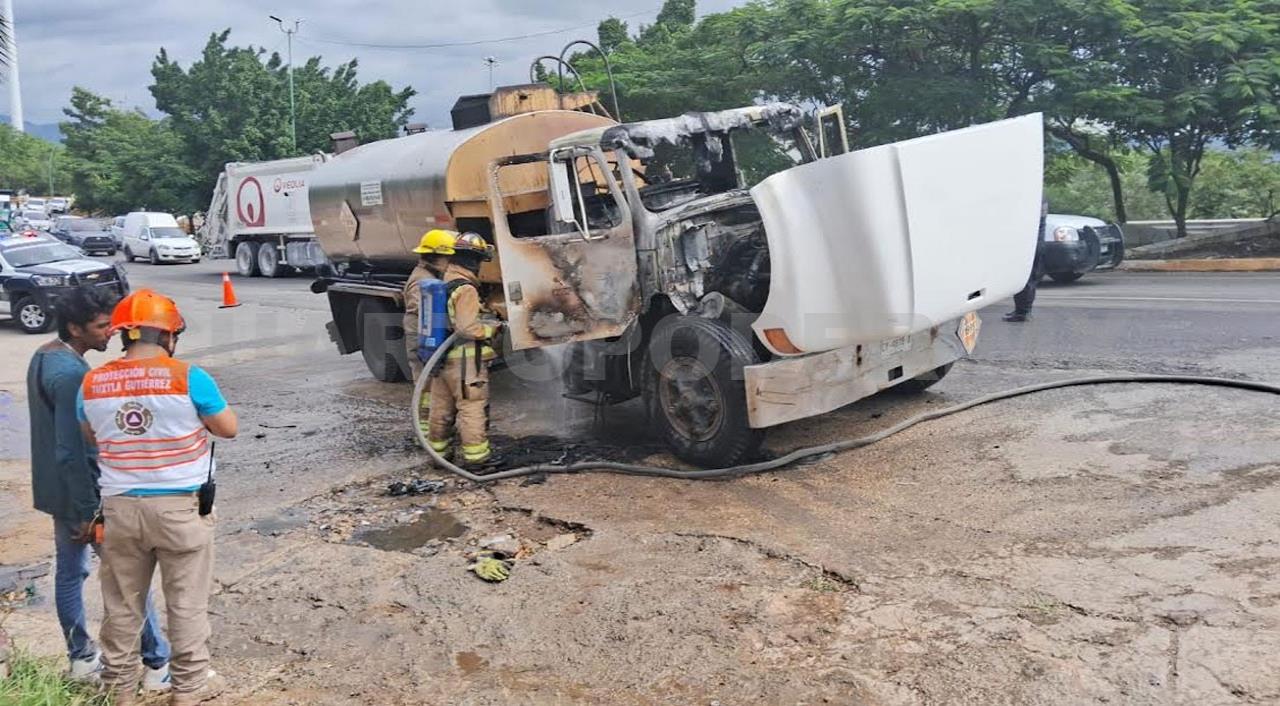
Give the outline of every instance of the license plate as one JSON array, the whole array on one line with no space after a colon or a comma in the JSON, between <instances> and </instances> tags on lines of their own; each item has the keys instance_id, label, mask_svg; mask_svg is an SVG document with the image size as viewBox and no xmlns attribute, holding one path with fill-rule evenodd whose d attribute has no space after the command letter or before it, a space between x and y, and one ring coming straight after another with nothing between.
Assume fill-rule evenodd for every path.
<instances>
[{"instance_id":1,"label":"license plate","mask_svg":"<svg viewBox=\"0 0 1280 706\"><path fill-rule=\"evenodd\" d=\"M910 336L903 336L882 341L880 345L880 351L882 356L891 356L900 354L909 350L910 346Z\"/></svg>"},{"instance_id":2,"label":"license plate","mask_svg":"<svg viewBox=\"0 0 1280 706\"><path fill-rule=\"evenodd\" d=\"M958 328L957 334L961 341L967 353L972 354L975 348L981 326L981 321L976 312L969 312L962 319Z\"/></svg>"}]
</instances>

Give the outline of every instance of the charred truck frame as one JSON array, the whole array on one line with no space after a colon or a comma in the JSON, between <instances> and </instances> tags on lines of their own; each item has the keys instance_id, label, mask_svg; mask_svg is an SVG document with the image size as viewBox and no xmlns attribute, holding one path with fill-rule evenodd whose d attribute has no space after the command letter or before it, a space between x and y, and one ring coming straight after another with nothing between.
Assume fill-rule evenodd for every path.
<instances>
[{"instance_id":1,"label":"charred truck frame","mask_svg":"<svg viewBox=\"0 0 1280 706\"><path fill-rule=\"evenodd\" d=\"M731 465L755 454L767 427L824 413L893 386L921 391L945 376L954 361L973 351L978 331L976 315L966 314L868 344L841 345L807 354L760 317L770 297L773 259L760 207L750 191L743 151L788 157L791 167L848 151L839 108L823 110L814 119L792 104L770 104L624 125L581 111L539 110L511 115L488 124L373 143L334 158L312 175L311 209L320 241L337 268L313 287L328 294L334 318L329 331L343 354L362 350L374 376L392 382L408 369L399 325L400 288L413 263L412 244L428 228L441 226L478 232L496 244L498 257L481 274L489 300L507 322L503 347L510 354L568 343L562 376L566 396L593 403L616 403L639 397L674 454L699 465ZM984 292L973 292L969 312L988 302ZM489 99L494 107L512 98L499 91ZM757 140L744 149L737 143L750 134ZM539 86L508 88L534 95Z\"/></svg>"}]
</instances>

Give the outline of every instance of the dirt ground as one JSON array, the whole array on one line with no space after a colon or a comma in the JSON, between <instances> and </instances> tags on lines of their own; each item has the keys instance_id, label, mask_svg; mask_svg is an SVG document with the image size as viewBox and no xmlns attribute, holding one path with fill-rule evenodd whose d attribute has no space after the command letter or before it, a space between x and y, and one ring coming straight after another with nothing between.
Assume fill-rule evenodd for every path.
<instances>
[{"instance_id":1,"label":"dirt ground","mask_svg":"<svg viewBox=\"0 0 1280 706\"><path fill-rule=\"evenodd\" d=\"M427 469L407 430L407 388L372 382L358 362L320 350L300 355L205 361L245 420L241 438L220 446L219 525L212 643L216 668L231 684L215 704L590 704L1273 703L1280 700L1280 525L1280 407L1272 397L1237 391L1150 386L1113 386L1058 391L990 406L913 429L877 445L782 472L724 482L690 482L603 475L555 476L477 488ZM585 406L499 378L494 424L509 451L546 457L625 447L637 458L666 462L658 449L635 444L645 425L637 410L624 404L598 416ZM915 397L879 397L769 434L769 452L870 432L912 414L997 389L1097 370L1068 363L1011 363L995 355L960 364L934 391ZM48 562L48 520L30 511L25 463L0 462L0 564ZM20 643L56 656L60 650L47 576L30 604L9 617L5 626ZM1273 347L1250 347L1184 367L1183 371L1268 378L1280 365ZM468 572L469 556L484 543L515 556L511 579L489 585ZM443 479L440 493L388 496L387 484L417 478ZM23 424L21 389L7 383L13 429ZM90 588L91 614L98 615L97 588Z\"/></svg>"}]
</instances>

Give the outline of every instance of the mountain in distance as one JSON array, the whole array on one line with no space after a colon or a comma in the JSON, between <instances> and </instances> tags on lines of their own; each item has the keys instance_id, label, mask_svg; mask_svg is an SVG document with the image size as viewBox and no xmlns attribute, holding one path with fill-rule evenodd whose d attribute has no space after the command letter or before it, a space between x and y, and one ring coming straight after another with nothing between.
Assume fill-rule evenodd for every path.
<instances>
[{"instance_id":1,"label":"mountain in distance","mask_svg":"<svg viewBox=\"0 0 1280 706\"><path fill-rule=\"evenodd\" d=\"M52 142L58 143L62 143L62 136L57 123L39 123L30 121L26 121L24 127L27 134ZM0 114L0 122L6 125L10 125L10 117L6 114Z\"/></svg>"}]
</instances>

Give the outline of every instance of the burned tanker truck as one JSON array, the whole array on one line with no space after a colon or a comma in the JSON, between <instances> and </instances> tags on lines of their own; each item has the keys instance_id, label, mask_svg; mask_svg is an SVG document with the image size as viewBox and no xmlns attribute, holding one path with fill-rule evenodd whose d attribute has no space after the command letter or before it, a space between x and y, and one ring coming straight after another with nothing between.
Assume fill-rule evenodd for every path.
<instances>
[{"instance_id":1,"label":"burned tanker truck","mask_svg":"<svg viewBox=\"0 0 1280 706\"><path fill-rule=\"evenodd\" d=\"M976 310L1012 295L1026 283L1036 245L1042 174L1042 120L1037 114L849 153L838 108L810 115L790 104L769 104L623 125L592 111L591 95L583 93L569 111L550 87L529 84L459 101L453 130L424 132L344 150L313 172L310 196L315 231L334 269L312 287L328 296L333 316L329 332L343 354L361 351L375 378L400 381L408 369L400 321L402 284L416 261L411 250L424 231L436 226L477 232L496 245L497 257L480 271L489 303L507 323L503 347L510 354L564 344L564 395L596 405L642 398L655 429L679 458L704 466L728 466L753 455L767 427L822 414L888 388L922 390L942 378L955 361L973 351L979 330Z\"/></svg>"}]
</instances>

